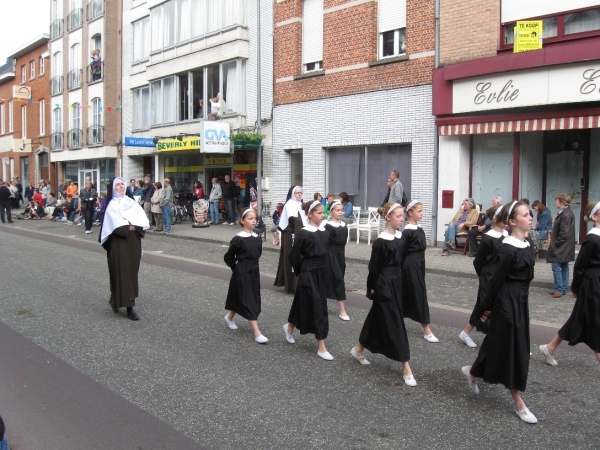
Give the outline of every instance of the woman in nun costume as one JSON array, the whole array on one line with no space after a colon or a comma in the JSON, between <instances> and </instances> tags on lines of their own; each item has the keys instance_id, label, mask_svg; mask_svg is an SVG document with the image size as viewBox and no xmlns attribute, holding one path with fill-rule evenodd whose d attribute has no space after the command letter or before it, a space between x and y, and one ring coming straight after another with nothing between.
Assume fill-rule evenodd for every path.
<instances>
[{"instance_id":1,"label":"woman in nun costume","mask_svg":"<svg viewBox=\"0 0 600 450\"><path fill-rule=\"evenodd\" d=\"M125 307L127 311L127 317L132 320L139 320L139 315L132 309L139 294L138 275L142 252L141 239L149 227L149 223L145 213L140 205L125 195L127 184L124 178L118 177L108 186L106 211L99 238L100 243L107 252L107 259L110 281L111 298L109 302L113 311L118 314L119 309Z\"/></svg>"}]
</instances>

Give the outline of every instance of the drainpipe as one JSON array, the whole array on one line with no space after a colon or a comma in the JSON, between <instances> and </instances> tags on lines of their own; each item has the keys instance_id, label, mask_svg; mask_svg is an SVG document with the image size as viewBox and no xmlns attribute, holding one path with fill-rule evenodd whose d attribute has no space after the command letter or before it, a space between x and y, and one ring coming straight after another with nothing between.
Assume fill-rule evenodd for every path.
<instances>
[{"instance_id":1,"label":"drainpipe","mask_svg":"<svg viewBox=\"0 0 600 450\"><path fill-rule=\"evenodd\" d=\"M437 128L434 121L434 141L433 176L433 189L432 220L432 231L431 242L433 247L437 247L437 241L438 201L439 195L438 191L439 187L439 139L437 133ZM439 51L440 43L440 0L435 0L435 68L438 68L440 63Z\"/></svg>"}]
</instances>

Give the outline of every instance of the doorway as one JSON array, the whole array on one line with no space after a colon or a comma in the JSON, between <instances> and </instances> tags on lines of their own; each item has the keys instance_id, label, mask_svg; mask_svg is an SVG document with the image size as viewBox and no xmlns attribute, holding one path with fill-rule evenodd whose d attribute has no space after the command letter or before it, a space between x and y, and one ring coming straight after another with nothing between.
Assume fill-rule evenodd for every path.
<instances>
[{"instance_id":1,"label":"doorway","mask_svg":"<svg viewBox=\"0 0 600 450\"><path fill-rule=\"evenodd\" d=\"M79 183L78 185L80 190L84 188L86 179L89 178L91 181L94 188L98 189L100 178L99 180L98 160L90 160L86 161L79 161Z\"/></svg>"}]
</instances>

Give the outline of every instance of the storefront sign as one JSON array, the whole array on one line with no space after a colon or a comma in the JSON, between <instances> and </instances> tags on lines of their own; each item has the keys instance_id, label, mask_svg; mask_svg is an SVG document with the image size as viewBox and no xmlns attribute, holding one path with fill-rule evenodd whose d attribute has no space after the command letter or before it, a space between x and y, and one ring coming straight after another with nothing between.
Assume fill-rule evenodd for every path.
<instances>
[{"instance_id":1,"label":"storefront sign","mask_svg":"<svg viewBox=\"0 0 600 450\"><path fill-rule=\"evenodd\" d=\"M518 53L528 51L542 49L542 43L543 21L539 20L540 21L518 21L514 29L514 43L513 47L514 53Z\"/></svg>"},{"instance_id":2,"label":"storefront sign","mask_svg":"<svg viewBox=\"0 0 600 450\"><path fill-rule=\"evenodd\" d=\"M453 84L453 114L460 113L553 104L600 101L600 60L588 63L574 64L541 69L536 69L505 73L456 81Z\"/></svg>"},{"instance_id":3,"label":"storefront sign","mask_svg":"<svg viewBox=\"0 0 600 450\"><path fill-rule=\"evenodd\" d=\"M205 165L207 166L224 165L228 165L232 164L232 159L231 155L226 157L205 157Z\"/></svg>"},{"instance_id":4,"label":"storefront sign","mask_svg":"<svg viewBox=\"0 0 600 450\"><path fill-rule=\"evenodd\" d=\"M204 166L198 166L200 165L196 166L175 166L165 167L164 171L166 172L164 173L182 173L203 172L204 170Z\"/></svg>"},{"instance_id":5,"label":"storefront sign","mask_svg":"<svg viewBox=\"0 0 600 450\"><path fill-rule=\"evenodd\" d=\"M181 151L198 150L200 146L200 142L199 138L195 137L190 137L184 138L181 141L177 139L169 139L161 140L156 144L156 148L157 152L168 152Z\"/></svg>"},{"instance_id":6,"label":"storefront sign","mask_svg":"<svg viewBox=\"0 0 600 450\"><path fill-rule=\"evenodd\" d=\"M141 137L125 137L125 144L126 146L135 147L149 147L153 148L157 145L153 142L153 138Z\"/></svg>"},{"instance_id":7,"label":"storefront sign","mask_svg":"<svg viewBox=\"0 0 600 450\"><path fill-rule=\"evenodd\" d=\"M13 98L17 99L31 99L32 97L32 92L31 87L25 86L23 86L13 85Z\"/></svg>"},{"instance_id":8,"label":"storefront sign","mask_svg":"<svg viewBox=\"0 0 600 450\"><path fill-rule=\"evenodd\" d=\"M207 121L201 121L201 128L202 144L200 150L203 153L225 153L230 151L230 142L229 138L231 125L227 122Z\"/></svg>"}]
</instances>

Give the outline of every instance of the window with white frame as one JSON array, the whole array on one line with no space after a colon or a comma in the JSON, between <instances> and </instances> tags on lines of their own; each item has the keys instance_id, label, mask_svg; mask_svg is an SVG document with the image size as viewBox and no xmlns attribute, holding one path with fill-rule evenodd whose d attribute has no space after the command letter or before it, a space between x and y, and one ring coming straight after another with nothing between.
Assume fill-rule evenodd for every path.
<instances>
[{"instance_id":1,"label":"window with white frame","mask_svg":"<svg viewBox=\"0 0 600 450\"><path fill-rule=\"evenodd\" d=\"M80 130L81 128L81 108L79 103L73 103L72 106L72 122L71 120L72 125L71 129Z\"/></svg>"},{"instance_id":2,"label":"window with white frame","mask_svg":"<svg viewBox=\"0 0 600 450\"><path fill-rule=\"evenodd\" d=\"M387 58L406 54L406 0L379 0L378 15L379 41L378 45L379 51L379 58Z\"/></svg>"},{"instance_id":3,"label":"window with white frame","mask_svg":"<svg viewBox=\"0 0 600 450\"><path fill-rule=\"evenodd\" d=\"M21 108L21 139L27 139L27 109L26 105L22 105Z\"/></svg>"},{"instance_id":4,"label":"window with white frame","mask_svg":"<svg viewBox=\"0 0 600 450\"><path fill-rule=\"evenodd\" d=\"M54 21L63 17L63 4L62 0L52 0L51 9L51 20Z\"/></svg>"},{"instance_id":5,"label":"window with white frame","mask_svg":"<svg viewBox=\"0 0 600 450\"><path fill-rule=\"evenodd\" d=\"M323 51L323 0L304 0L303 5L302 38L302 54L303 72L309 72L322 69Z\"/></svg>"},{"instance_id":6,"label":"window with white frame","mask_svg":"<svg viewBox=\"0 0 600 450\"><path fill-rule=\"evenodd\" d=\"M76 43L71 46L70 57L70 70L79 69L81 69L81 45L78 43Z\"/></svg>"},{"instance_id":7,"label":"window with white frame","mask_svg":"<svg viewBox=\"0 0 600 450\"><path fill-rule=\"evenodd\" d=\"M35 77L35 61L30 61L30 79L34 79Z\"/></svg>"},{"instance_id":8,"label":"window with white frame","mask_svg":"<svg viewBox=\"0 0 600 450\"><path fill-rule=\"evenodd\" d=\"M6 131L5 122L5 117L6 111L5 107L6 107L5 103L0 103L0 134L4 135Z\"/></svg>"},{"instance_id":9,"label":"window with white frame","mask_svg":"<svg viewBox=\"0 0 600 450\"><path fill-rule=\"evenodd\" d=\"M26 76L27 72L26 67L27 66L23 65L21 67L21 83L25 83L26 81Z\"/></svg>"},{"instance_id":10,"label":"window with white frame","mask_svg":"<svg viewBox=\"0 0 600 450\"><path fill-rule=\"evenodd\" d=\"M93 144L103 144L102 114L102 99L97 97L97 98L92 99L92 126L88 130L88 145Z\"/></svg>"},{"instance_id":11,"label":"window with white frame","mask_svg":"<svg viewBox=\"0 0 600 450\"><path fill-rule=\"evenodd\" d=\"M151 120L151 125L156 125L164 123L172 123L176 121L176 106L175 83L175 77L171 76L163 79L151 82L150 86L151 98L151 109L152 113Z\"/></svg>"},{"instance_id":12,"label":"window with white frame","mask_svg":"<svg viewBox=\"0 0 600 450\"><path fill-rule=\"evenodd\" d=\"M175 2L176 6L176 22L177 26L176 41L177 43L184 42L190 39L191 35L191 22L189 19L191 16L191 0L178 0Z\"/></svg>"},{"instance_id":13,"label":"window with white frame","mask_svg":"<svg viewBox=\"0 0 600 450\"><path fill-rule=\"evenodd\" d=\"M102 99L100 98L96 98L92 99L92 123L93 125L98 126L102 125Z\"/></svg>"},{"instance_id":14,"label":"window with white frame","mask_svg":"<svg viewBox=\"0 0 600 450\"><path fill-rule=\"evenodd\" d=\"M45 99L44 101L43 99L39 101L39 135L44 137L45 133Z\"/></svg>"},{"instance_id":15,"label":"window with white frame","mask_svg":"<svg viewBox=\"0 0 600 450\"><path fill-rule=\"evenodd\" d=\"M61 133L63 132L62 127L62 108L58 107L57 107L53 109L53 114L52 129L54 133Z\"/></svg>"},{"instance_id":16,"label":"window with white frame","mask_svg":"<svg viewBox=\"0 0 600 450\"><path fill-rule=\"evenodd\" d=\"M13 132L13 122L14 124L13 115L13 102L14 101L10 100L8 102L8 132L11 133Z\"/></svg>"},{"instance_id":17,"label":"window with white frame","mask_svg":"<svg viewBox=\"0 0 600 450\"><path fill-rule=\"evenodd\" d=\"M170 47L175 44L175 1L172 0L164 3L152 9L151 10L151 20L152 32L151 47L152 51Z\"/></svg>"},{"instance_id":18,"label":"window with white frame","mask_svg":"<svg viewBox=\"0 0 600 450\"><path fill-rule=\"evenodd\" d=\"M200 20L191 20L191 37L196 37L204 35L206 32L206 0L191 0L191 17L197 18L200 17L205 18Z\"/></svg>"},{"instance_id":19,"label":"window with white frame","mask_svg":"<svg viewBox=\"0 0 600 450\"><path fill-rule=\"evenodd\" d=\"M150 54L150 17L146 17L137 21L132 23L133 37L133 62L136 63L148 59Z\"/></svg>"},{"instance_id":20,"label":"window with white frame","mask_svg":"<svg viewBox=\"0 0 600 450\"><path fill-rule=\"evenodd\" d=\"M145 86L133 90L133 130L148 129L151 124L150 111L151 113L150 100L150 86Z\"/></svg>"},{"instance_id":21,"label":"window with white frame","mask_svg":"<svg viewBox=\"0 0 600 450\"><path fill-rule=\"evenodd\" d=\"M45 69L44 58L40 56L39 59L39 74L40 76L44 74L45 73Z\"/></svg>"},{"instance_id":22,"label":"window with white frame","mask_svg":"<svg viewBox=\"0 0 600 450\"><path fill-rule=\"evenodd\" d=\"M53 76L57 76L62 75L63 68L62 59L62 53L59 51L53 54L52 60L52 64L51 69Z\"/></svg>"}]
</instances>

